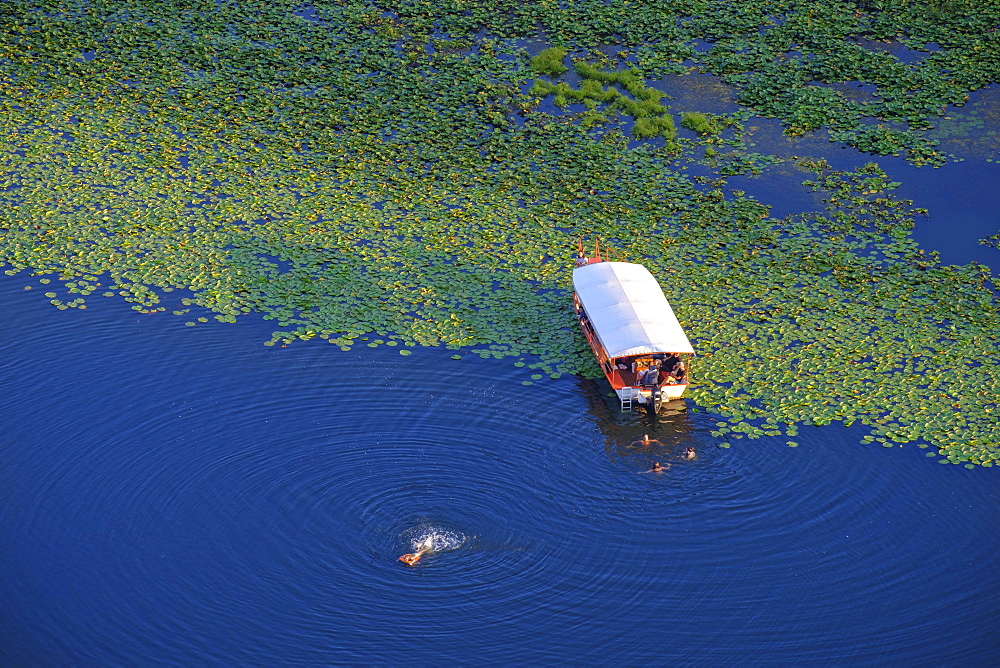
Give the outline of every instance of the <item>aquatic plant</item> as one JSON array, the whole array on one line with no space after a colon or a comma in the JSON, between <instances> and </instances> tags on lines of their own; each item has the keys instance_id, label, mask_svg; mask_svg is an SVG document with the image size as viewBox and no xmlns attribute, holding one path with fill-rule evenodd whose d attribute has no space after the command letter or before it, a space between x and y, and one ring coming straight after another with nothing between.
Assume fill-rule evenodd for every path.
<instances>
[{"instance_id":1,"label":"aquatic plant","mask_svg":"<svg viewBox=\"0 0 1000 668\"><path fill-rule=\"evenodd\" d=\"M915 151L925 134L919 128L899 129L890 119L927 112L928 105L992 80L983 40L986 9L944 27L920 23L907 34L910 41L934 35L948 47L923 61L950 71L947 78L840 47L858 20L840 4L801 10L709 1L689 21L663 20L661 8L636 12L625 26L605 11L602 25L583 14L558 21L534 6L423 6L410 3L318 3L316 25L303 25L283 0L260 6L224 2L209 12L147 2L47 3L44 13L25 1L11 0L0 28L0 123L6 140L0 147L0 258L7 274L45 287L38 296L71 315L97 295L125 300L140 312L171 311L190 327L256 313L276 323L271 346L320 339L335 346L443 346L484 357L520 359L534 375L600 375L570 313L569 259L575 237L599 235L651 269L664 286L686 286L676 310L699 350L691 399L718 416L720 443L836 422L868 424L872 443L928 447L943 461L990 465L997 460L998 316L988 274L979 266L943 266L908 237L917 208L892 196L893 185L876 166L840 173L817 159L808 165L812 185L828 199L825 209L774 221L766 205L726 188L725 173L766 169L777 158L733 147L717 157L718 171L700 181L684 172L686 143L631 146L622 132L588 130L614 100L660 104L644 83L696 33L751 55L725 60L728 80L748 91L765 90L749 67L786 59L792 43L815 54L828 48L845 72L876 79L885 131L816 86L808 58L790 65L781 105L766 110L778 118L813 120L811 107L826 99L839 110L820 119L871 150ZM521 91L533 76L522 43L505 38L533 34L538 23L552 36L583 44L620 29L626 43L648 39L634 73L584 80L578 88L546 81L544 92L591 105L579 117L540 114ZM906 94L888 76L904 73L933 84ZM636 119L637 134L672 121L653 111ZM469 40L471 49L434 48L443 37ZM869 30L888 30L900 10ZM721 64L723 51L698 58Z\"/></svg>"},{"instance_id":2,"label":"aquatic plant","mask_svg":"<svg viewBox=\"0 0 1000 668\"><path fill-rule=\"evenodd\" d=\"M582 77L580 88L574 89L564 82L554 84L538 79L529 90L529 94L544 97L551 94L555 105L561 108L573 102L583 102L589 111L580 120L583 127L588 128L607 122L607 117L597 113L598 103L606 103L608 110L621 112L635 120L632 130L633 137L644 139L660 136L669 141L676 137L676 128L672 117L665 106L659 103L664 94L655 88L645 86L642 82L640 73L634 68L618 71L605 71L583 61L577 61L574 65L577 73ZM625 95L612 86L605 89L602 83L616 83L625 87L632 97Z\"/></svg>"},{"instance_id":3,"label":"aquatic plant","mask_svg":"<svg viewBox=\"0 0 1000 668\"><path fill-rule=\"evenodd\" d=\"M569 70L562 62L568 53L566 48L554 46L543 50L531 59L531 67L536 73L557 76Z\"/></svg>"},{"instance_id":4,"label":"aquatic plant","mask_svg":"<svg viewBox=\"0 0 1000 668\"><path fill-rule=\"evenodd\" d=\"M635 67L616 71L608 70L603 70L583 60L574 62L574 71L583 79L612 84L617 84L623 87L631 94L641 99L645 99L643 95L656 95L659 100L659 91L645 86L641 72Z\"/></svg>"},{"instance_id":5,"label":"aquatic plant","mask_svg":"<svg viewBox=\"0 0 1000 668\"><path fill-rule=\"evenodd\" d=\"M598 125L602 125L609 122L609 118L601 114L594 110L588 110L580 119L580 124L582 128L589 129Z\"/></svg>"},{"instance_id":6,"label":"aquatic plant","mask_svg":"<svg viewBox=\"0 0 1000 668\"><path fill-rule=\"evenodd\" d=\"M693 131L701 135L714 135L719 133L721 129L711 116L700 112L681 112L680 126L693 130Z\"/></svg>"},{"instance_id":7,"label":"aquatic plant","mask_svg":"<svg viewBox=\"0 0 1000 668\"><path fill-rule=\"evenodd\" d=\"M676 128L672 116L668 114L655 117L643 116L637 117L632 130L632 134L638 138L647 138L657 136L661 136L669 140L676 138Z\"/></svg>"}]
</instances>

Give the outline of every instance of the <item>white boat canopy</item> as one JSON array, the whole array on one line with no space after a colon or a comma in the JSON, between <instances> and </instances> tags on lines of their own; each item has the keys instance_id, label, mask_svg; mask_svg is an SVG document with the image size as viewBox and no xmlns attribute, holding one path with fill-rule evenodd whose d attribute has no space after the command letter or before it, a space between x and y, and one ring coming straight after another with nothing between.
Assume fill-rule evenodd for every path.
<instances>
[{"instance_id":1,"label":"white boat canopy","mask_svg":"<svg viewBox=\"0 0 1000 668\"><path fill-rule=\"evenodd\" d=\"M655 278L644 266L626 262L597 262L577 267L573 272L574 289L598 337L610 358L655 353L695 353Z\"/></svg>"}]
</instances>

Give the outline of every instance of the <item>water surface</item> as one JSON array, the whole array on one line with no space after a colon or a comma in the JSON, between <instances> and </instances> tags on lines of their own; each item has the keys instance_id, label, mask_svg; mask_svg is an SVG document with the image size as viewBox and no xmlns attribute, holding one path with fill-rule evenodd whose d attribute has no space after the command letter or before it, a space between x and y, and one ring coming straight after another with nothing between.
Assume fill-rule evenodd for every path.
<instances>
[{"instance_id":1,"label":"water surface","mask_svg":"<svg viewBox=\"0 0 1000 668\"><path fill-rule=\"evenodd\" d=\"M0 281L3 417L0 422L3 634L0 657L11 665L203 663L439 663L712 664L824 663L987 666L1000 658L994 632L1000 608L1000 522L995 471L937 464L918 449L861 446L856 429L803 427L794 449L777 437L717 448L712 416L688 409L668 413L656 424L640 413L622 415L611 409L599 384L573 377L522 384L533 373L503 360L451 359L452 351L421 349L406 357L389 347L344 352L321 342L264 348L272 325L248 318L235 325L184 326L172 316L137 314L118 302L91 299L87 311L56 311L20 277ZM427 534L448 537L446 546L410 569L396 559ZM647 449L635 444L645 432L662 442ZM664 474L647 473L655 460L671 466ZM688 445L697 449L694 462L678 456Z\"/></svg>"}]
</instances>

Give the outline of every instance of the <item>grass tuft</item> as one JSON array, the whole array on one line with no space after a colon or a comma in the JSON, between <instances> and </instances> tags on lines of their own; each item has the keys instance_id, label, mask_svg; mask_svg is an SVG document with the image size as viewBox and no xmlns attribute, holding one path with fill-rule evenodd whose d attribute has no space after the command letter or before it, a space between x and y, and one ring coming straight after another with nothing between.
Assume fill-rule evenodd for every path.
<instances>
[{"instance_id":1,"label":"grass tuft","mask_svg":"<svg viewBox=\"0 0 1000 668\"><path fill-rule=\"evenodd\" d=\"M557 76L569 70L562 62L567 54L567 48L555 46L543 50L531 60L530 65L533 71L539 74Z\"/></svg>"},{"instance_id":2,"label":"grass tuft","mask_svg":"<svg viewBox=\"0 0 1000 668\"><path fill-rule=\"evenodd\" d=\"M699 112L682 112L680 122L681 126L692 130L700 135L714 135L719 133L720 129L715 121L710 115Z\"/></svg>"},{"instance_id":3,"label":"grass tuft","mask_svg":"<svg viewBox=\"0 0 1000 668\"><path fill-rule=\"evenodd\" d=\"M664 115L653 117L641 117L637 118L631 132L635 137L640 139L660 136L669 141L676 137L676 128L673 118L670 114L662 114Z\"/></svg>"}]
</instances>

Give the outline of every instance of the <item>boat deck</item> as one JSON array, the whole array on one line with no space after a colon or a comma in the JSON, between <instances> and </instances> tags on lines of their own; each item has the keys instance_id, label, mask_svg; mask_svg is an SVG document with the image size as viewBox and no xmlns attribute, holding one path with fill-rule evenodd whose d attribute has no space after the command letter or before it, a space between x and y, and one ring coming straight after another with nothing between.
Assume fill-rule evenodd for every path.
<instances>
[{"instance_id":1,"label":"boat deck","mask_svg":"<svg viewBox=\"0 0 1000 668\"><path fill-rule=\"evenodd\" d=\"M618 389L622 387L641 387L640 377L639 379L640 374L635 373L628 369L615 368L612 371L610 380L614 388ZM676 383L667 383L668 374L660 372L658 379L658 385L668 386L675 385L686 385L686 382Z\"/></svg>"},{"instance_id":2,"label":"boat deck","mask_svg":"<svg viewBox=\"0 0 1000 668\"><path fill-rule=\"evenodd\" d=\"M616 380L620 381L622 387L627 386L636 386L640 384L635 374L630 370L620 369L616 369L612 372Z\"/></svg>"}]
</instances>

